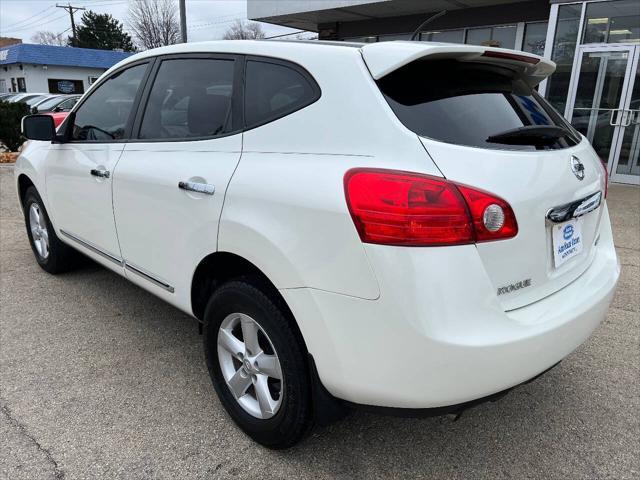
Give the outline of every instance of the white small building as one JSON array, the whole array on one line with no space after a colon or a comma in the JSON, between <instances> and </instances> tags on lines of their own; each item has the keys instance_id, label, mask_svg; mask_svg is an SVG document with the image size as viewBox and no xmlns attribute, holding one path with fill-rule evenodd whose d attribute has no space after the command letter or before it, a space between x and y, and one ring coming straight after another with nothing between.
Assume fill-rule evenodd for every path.
<instances>
[{"instance_id":1,"label":"white small building","mask_svg":"<svg viewBox=\"0 0 640 480\"><path fill-rule=\"evenodd\" d=\"M92 49L18 43L5 47L0 47L0 92L75 93L84 93L93 82L105 71L113 65L132 54L131 53Z\"/></svg>"}]
</instances>

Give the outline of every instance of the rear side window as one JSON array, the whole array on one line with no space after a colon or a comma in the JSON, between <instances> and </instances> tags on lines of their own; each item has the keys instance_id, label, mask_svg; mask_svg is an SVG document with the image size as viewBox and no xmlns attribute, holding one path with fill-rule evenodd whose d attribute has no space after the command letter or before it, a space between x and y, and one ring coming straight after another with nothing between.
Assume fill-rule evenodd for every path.
<instances>
[{"instance_id":1,"label":"rear side window","mask_svg":"<svg viewBox=\"0 0 640 480\"><path fill-rule=\"evenodd\" d=\"M526 150L567 148L579 143L579 134L532 88L510 70L499 66L450 60L433 60L412 63L380 79L378 85L394 112L405 126L419 135L448 143L492 149Z\"/></svg>"},{"instance_id":2,"label":"rear side window","mask_svg":"<svg viewBox=\"0 0 640 480\"><path fill-rule=\"evenodd\" d=\"M229 132L231 128L233 84L234 76L234 60L193 58L187 59L164 60L159 68L149 96L141 125L139 138L156 140L161 139L183 139L221 135Z\"/></svg>"},{"instance_id":3,"label":"rear side window","mask_svg":"<svg viewBox=\"0 0 640 480\"><path fill-rule=\"evenodd\" d=\"M304 107L316 101L319 97L319 89L311 79L295 67L277 63L262 61L249 60L246 67L245 106L245 124L248 129L280 118Z\"/></svg>"}]
</instances>

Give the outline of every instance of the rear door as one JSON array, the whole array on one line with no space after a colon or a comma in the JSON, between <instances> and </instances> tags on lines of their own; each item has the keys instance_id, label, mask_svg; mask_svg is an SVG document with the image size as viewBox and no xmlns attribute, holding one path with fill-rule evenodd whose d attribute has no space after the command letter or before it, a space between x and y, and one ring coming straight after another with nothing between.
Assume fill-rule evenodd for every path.
<instances>
[{"instance_id":1,"label":"rear door","mask_svg":"<svg viewBox=\"0 0 640 480\"><path fill-rule=\"evenodd\" d=\"M113 190L116 225L127 277L177 306L188 311L190 307L190 282L198 262L217 248L218 224L226 188L240 158L242 144L240 99L242 71L242 60L230 55L186 55L162 57L157 60L137 115L133 138L126 146L114 174Z\"/></svg>"},{"instance_id":2,"label":"rear door","mask_svg":"<svg viewBox=\"0 0 640 480\"><path fill-rule=\"evenodd\" d=\"M511 239L477 244L477 248L488 274L505 309L513 309L531 303L560 289L583 273L593 258L602 208L598 208L604 188L604 170L590 145L534 91L535 81L518 64L527 63L514 55L514 59L483 61L482 57L470 61L457 58L425 58L411 62L379 79L378 84L393 110L406 127L417 133L427 152L447 179L486 190L503 198L513 207L518 224L518 235ZM580 205L585 200L582 217L555 215L556 223L549 219L549 213Z\"/></svg>"}]
</instances>

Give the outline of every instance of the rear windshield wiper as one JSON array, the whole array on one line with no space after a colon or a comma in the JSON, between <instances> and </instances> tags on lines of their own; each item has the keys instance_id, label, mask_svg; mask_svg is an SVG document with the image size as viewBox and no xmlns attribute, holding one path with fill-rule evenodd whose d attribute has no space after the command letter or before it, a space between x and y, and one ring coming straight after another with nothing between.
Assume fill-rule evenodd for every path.
<instances>
[{"instance_id":1,"label":"rear windshield wiper","mask_svg":"<svg viewBox=\"0 0 640 480\"><path fill-rule=\"evenodd\" d=\"M553 143L558 139L570 135L568 130L559 126L547 125L532 125L530 126L525 126L499 133L488 137L485 142L512 145L548 145Z\"/></svg>"}]
</instances>

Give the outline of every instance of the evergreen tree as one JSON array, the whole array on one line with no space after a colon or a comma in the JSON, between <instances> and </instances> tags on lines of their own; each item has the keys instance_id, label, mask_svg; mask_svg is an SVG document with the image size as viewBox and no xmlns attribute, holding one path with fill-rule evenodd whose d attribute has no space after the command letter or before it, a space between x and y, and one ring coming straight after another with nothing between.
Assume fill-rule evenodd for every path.
<instances>
[{"instance_id":1,"label":"evergreen tree","mask_svg":"<svg viewBox=\"0 0 640 480\"><path fill-rule=\"evenodd\" d=\"M129 34L124 31L123 25L109 14L100 14L90 11L86 11L81 18L81 23L77 30L76 42L78 47L108 50L114 50L118 49L129 52L135 50L132 40ZM69 45L73 45L71 36L69 39Z\"/></svg>"}]
</instances>

